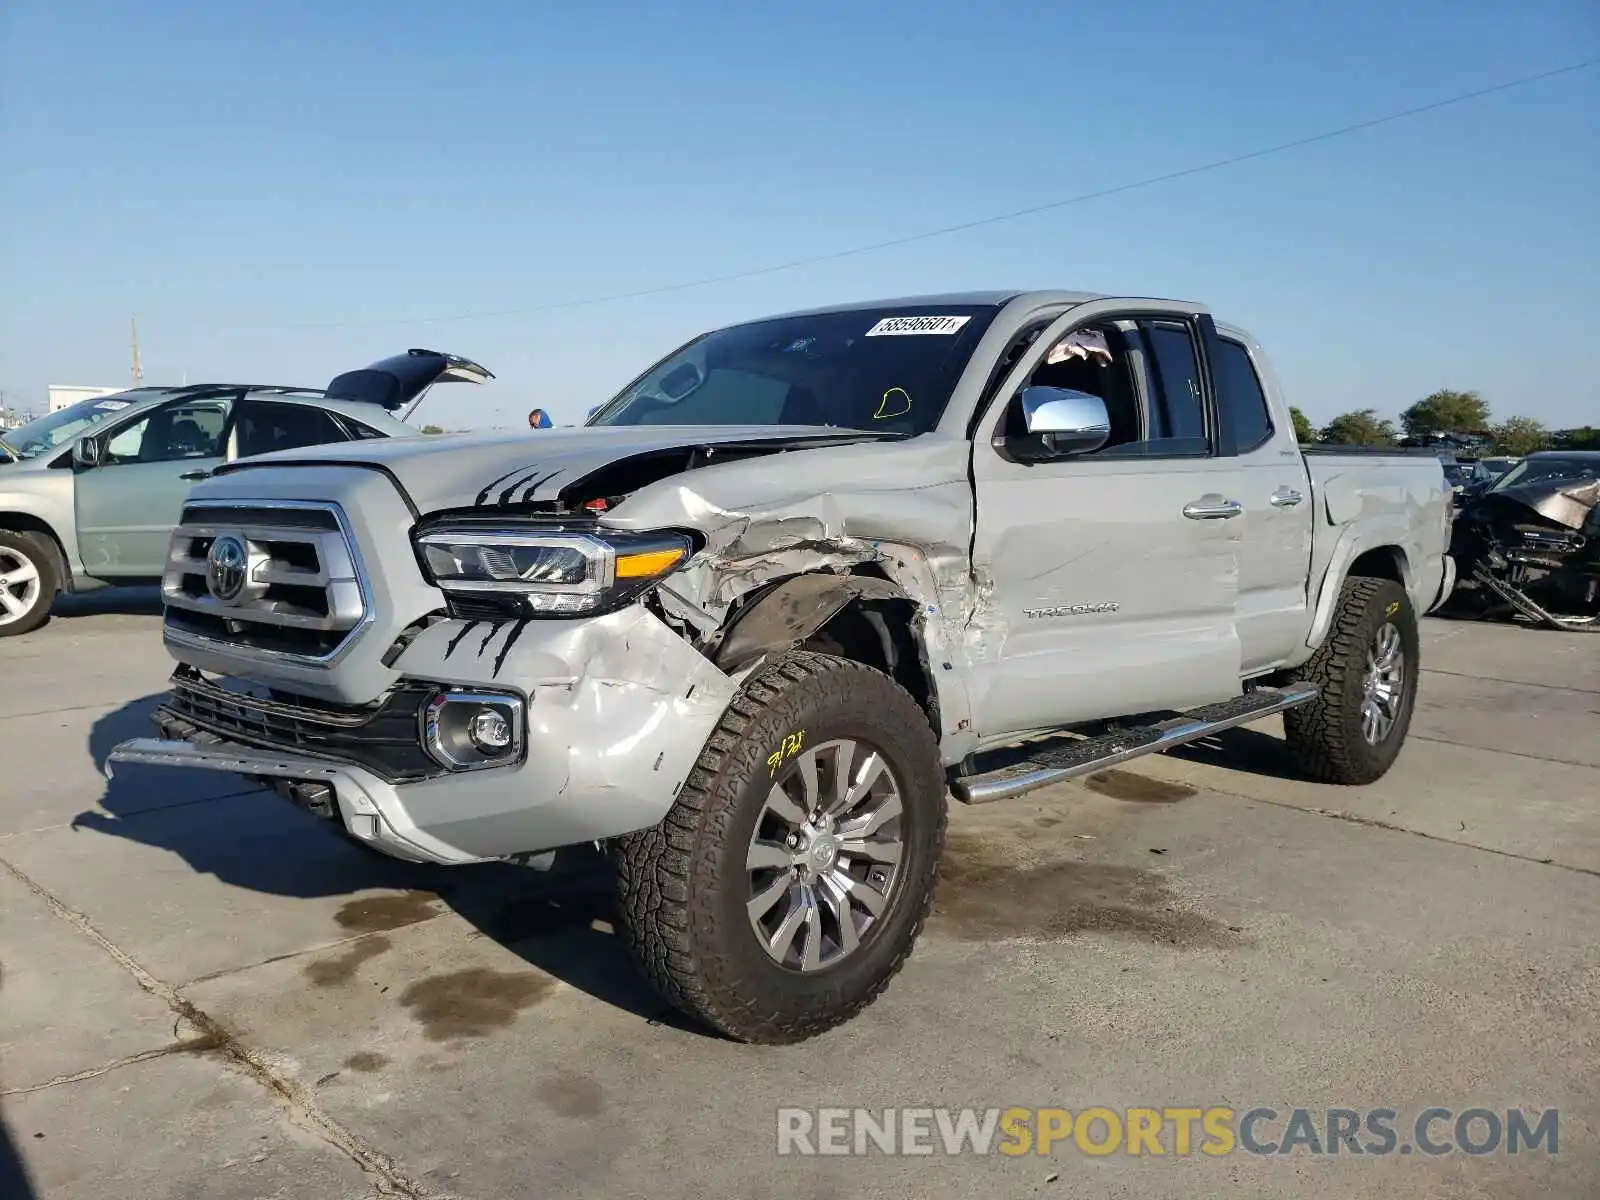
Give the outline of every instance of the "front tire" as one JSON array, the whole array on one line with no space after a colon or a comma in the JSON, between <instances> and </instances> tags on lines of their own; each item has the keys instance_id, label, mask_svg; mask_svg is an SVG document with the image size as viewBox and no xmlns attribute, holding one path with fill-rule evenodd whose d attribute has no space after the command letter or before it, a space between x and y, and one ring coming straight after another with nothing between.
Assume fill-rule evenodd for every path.
<instances>
[{"instance_id":1,"label":"front tire","mask_svg":"<svg viewBox=\"0 0 1600 1200\"><path fill-rule=\"evenodd\" d=\"M1383 578L1351 577L1344 582L1327 638L1300 675L1320 688L1317 699L1283 714L1288 746L1299 769L1315 780L1356 786L1373 782L1388 772L1403 745L1414 708L1419 675L1419 642L1417 619L1406 591L1397 583Z\"/></svg>"},{"instance_id":2,"label":"front tire","mask_svg":"<svg viewBox=\"0 0 1600 1200\"><path fill-rule=\"evenodd\" d=\"M850 1020L877 998L908 957L931 906L946 824L945 787L938 749L926 716L909 694L883 674L847 659L797 651L761 671L736 695L663 823L620 840L616 850L620 915L627 944L651 983L677 1008L737 1040L770 1044L799 1042Z\"/></svg>"},{"instance_id":3,"label":"front tire","mask_svg":"<svg viewBox=\"0 0 1600 1200\"><path fill-rule=\"evenodd\" d=\"M36 535L0 529L0 637L20 636L34 630L48 622L59 583L54 556Z\"/></svg>"}]
</instances>

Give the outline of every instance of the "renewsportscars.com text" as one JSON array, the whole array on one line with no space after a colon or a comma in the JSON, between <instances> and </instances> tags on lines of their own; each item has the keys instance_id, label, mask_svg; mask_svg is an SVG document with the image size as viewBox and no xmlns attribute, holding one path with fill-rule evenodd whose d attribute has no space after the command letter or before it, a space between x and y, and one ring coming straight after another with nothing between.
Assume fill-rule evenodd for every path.
<instances>
[{"instance_id":1,"label":"renewsportscars.com text","mask_svg":"<svg viewBox=\"0 0 1600 1200\"><path fill-rule=\"evenodd\" d=\"M1179 1107L1115 1109L1097 1106L1074 1110L1062 1108L784 1108L777 1111L777 1152L781 1155L1046 1155L1067 1151L1094 1156L1228 1155L1241 1152L1261 1156L1308 1155L1354 1156L1559 1153L1559 1110L1428 1107L1408 1116L1391 1109Z\"/></svg>"}]
</instances>

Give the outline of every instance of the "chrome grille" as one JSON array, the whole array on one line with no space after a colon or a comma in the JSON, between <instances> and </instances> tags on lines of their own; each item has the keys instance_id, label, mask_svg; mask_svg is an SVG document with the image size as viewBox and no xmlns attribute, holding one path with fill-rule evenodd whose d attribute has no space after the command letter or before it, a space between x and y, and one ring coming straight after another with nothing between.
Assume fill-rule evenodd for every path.
<instances>
[{"instance_id":1,"label":"chrome grille","mask_svg":"<svg viewBox=\"0 0 1600 1200\"><path fill-rule=\"evenodd\" d=\"M184 723L181 740L189 740L196 730L215 738L251 746L284 749L362 765L390 782L419 779L442 773L442 767L429 756L421 741L422 710L438 690L429 685L407 681L373 703L356 706L323 705L303 697L262 696L241 690L237 681L208 679L195 668L181 666L172 674L172 692L156 716L158 726L176 720Z\"/></svg>"},{"instance_id":2,"label":"chrome grille","mask_svg":"<svg viewBox=\"0 0 1600 1200\"><path fill-rule=\"evenodd\" d=\"M347 646L371 612L361 575L359 555L339 508L326 503L258 502L190 503L172 537L163 582L168 637L221 644L230 650L242 649L312 661L331 661ZM220 541L231 554L214 553Z\"/></svg>"}]
</instances>

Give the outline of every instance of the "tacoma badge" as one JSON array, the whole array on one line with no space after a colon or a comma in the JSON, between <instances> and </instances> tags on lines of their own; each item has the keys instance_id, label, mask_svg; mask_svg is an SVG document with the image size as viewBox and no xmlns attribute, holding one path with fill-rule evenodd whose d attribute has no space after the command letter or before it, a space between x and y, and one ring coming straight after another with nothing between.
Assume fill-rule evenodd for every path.
<instances>
[{"instance_id":1,"label":"tacoma badge","mask_svg":"<svg viewBox=\"0 0 1600 1200\"><path fill-rule=\"evenodd\" d=\"M1039 619L1115 612L1119 610L1119 604L1115 602L1102 602L1104 603L1057 606L1042 608L1024 608L1024 614L1031 619Z\"/></svg>"}]
</instances>

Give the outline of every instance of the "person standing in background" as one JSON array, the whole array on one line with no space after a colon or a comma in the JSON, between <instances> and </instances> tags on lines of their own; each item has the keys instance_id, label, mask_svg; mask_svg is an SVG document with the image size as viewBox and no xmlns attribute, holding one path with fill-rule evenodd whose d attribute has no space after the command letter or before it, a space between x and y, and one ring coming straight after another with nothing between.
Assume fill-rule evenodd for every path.
<instances>
[{"instance_id":1,"label":"person standing in background","mask_svg":"<svg viewBox=\"0 0 1600 1200\"><path fill-rule=\"evenodd\" d=\"M552 428L552 423L547 413L541 408L535 408L529 412L528 421L530 428L537 429Z\"/></svg>"}]
</instances>

